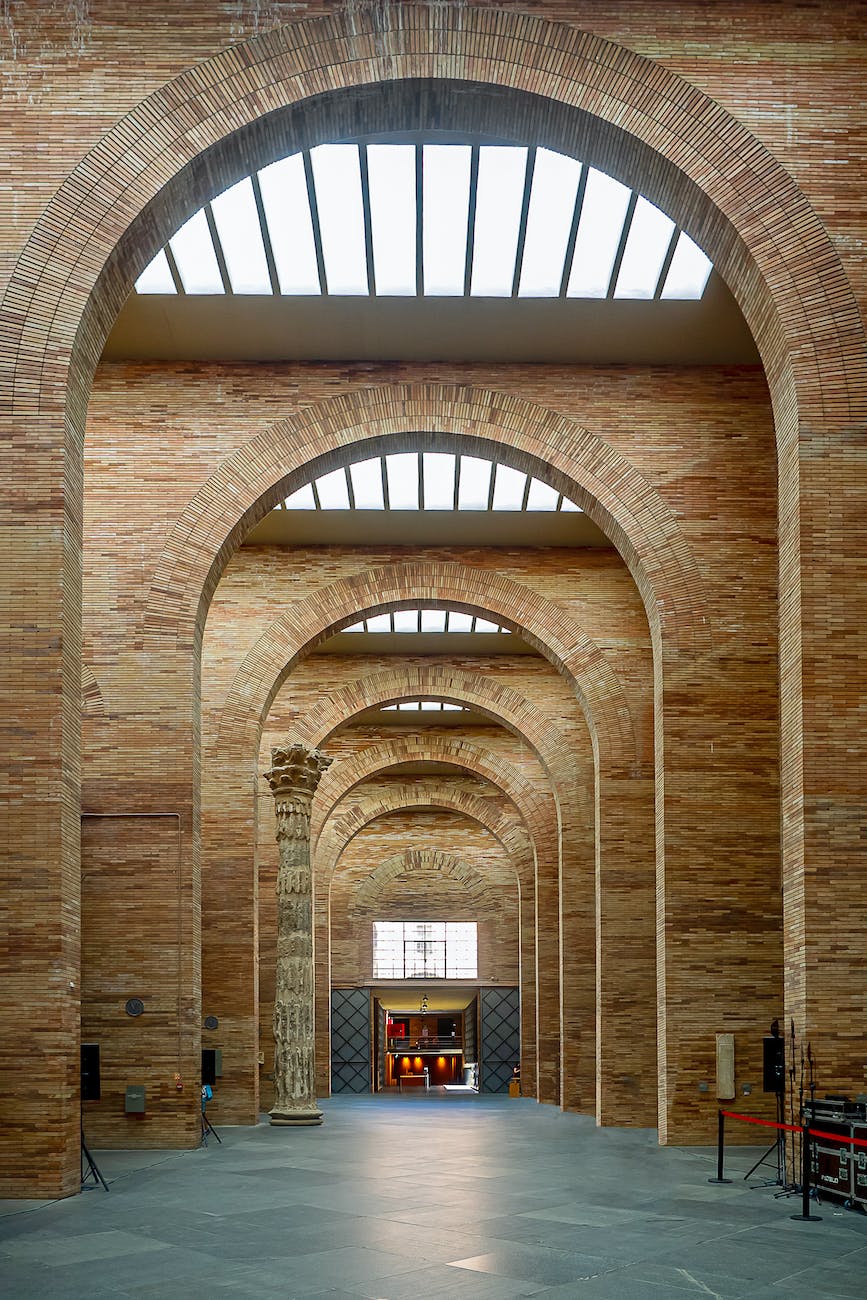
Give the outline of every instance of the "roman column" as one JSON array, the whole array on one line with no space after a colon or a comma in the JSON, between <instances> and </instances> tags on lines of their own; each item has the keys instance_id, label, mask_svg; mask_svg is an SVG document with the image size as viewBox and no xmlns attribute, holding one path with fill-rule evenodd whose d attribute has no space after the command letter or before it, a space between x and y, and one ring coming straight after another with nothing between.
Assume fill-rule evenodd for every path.
<instances>
[{"instance_id":1,"label":"roman column","mask_svg":"<svg viewBox=\"0 0 867 1300\"><path fill-rule=\"evenodd\" d=\"M310 818L312 799L322 774L332 761L316 748L296 743L272 748L272 767L265 775L275 798L278 848L276 990L274 1012L275 1059L274 1072L275 1101L270 1115L271 1125L314 1125L323 1122L314 1093L314 985L312 907L312 876L310 858Z\"/></svg>"}]
</instances>

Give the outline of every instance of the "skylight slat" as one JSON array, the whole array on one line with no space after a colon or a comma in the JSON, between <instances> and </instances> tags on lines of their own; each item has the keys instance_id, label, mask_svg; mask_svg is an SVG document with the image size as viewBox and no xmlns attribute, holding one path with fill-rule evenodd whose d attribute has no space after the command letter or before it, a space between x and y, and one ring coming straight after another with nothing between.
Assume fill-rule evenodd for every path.
<instances>
[{"instance_id":1,"label":"skylight slat","mask_svg":"<svg viewBox=\"0 0 867 1300\"><path fill-rule=\"evenodd\" d=\"M299 153L273 163L260 171L258 177L270 240L282 295L320 295L321 289L303 156Z\"/></svg>"},{"instance_id":2,"label":"skylight slat","mask_svg":"<svg viewBox=\"0 0 867 1300\"><path fill-rule=\"evenodd\" d=\"M607 294L612 271L631 194L630 189L592 167L588 175L567 290L567 297L605 298Z\"/></svg>"},{"instance_id":3,"label":"skylight slat","mask_svg":"<svg viewBox=\"0 0 867 1300\"><path fill-rule=\"evenodd\" d=\"M345 469L341 468L319 477L315 480L321 508L325 510L348 510L350 506L348 487Z\"/></svg>"},{"instance_id":4,"label":"skylight slat","mask_svg":"<svg viewBox=\"0 0 867 1300\"><path fill-rule=\"evenodd\" d=\"M419 510L419 473L417 453L399 453L385 456L390 510Z\"/></svg>"},{"instance_id":5,"label":"skylight slat","mask_svg":"<svg viewBox=\"0 0 867 1300\"><path fill-rule=\"evenodd\" d=\"M145 268L135 282L135 289L140 294L177 294L176 286L169 265L165 249L161 249Z\"/></svg>"},{"instance_id":6,"label":"skylight slat","mask_svg":"<svg viewBox=\"0 0 867 1300\"><path fill-rule=\"evenodd\" d=\"M390 613L386 613L373 616L366 620L367 631L371 633L378 633L383 632L388 633L392 631L392 622Z\"/></svg>"},{"instance_id":7,"label":"skylight slat","mask_svg":"<svg viewBox=\"0 0 867 1300\"><path fill-rule=\"evenodd\" d=\"M365 295L369 293L360 164L358 146L354 144L327 144L318 146L310 151L328 293L332 295Z\"/></svg>"},{"instance_id":8,"label":"skylight slat","mask_svg":"<svg viewBox=\"0 0 867 1300\"><path fill-rule=\"evenodd\" d=\"M200 209L186 222L179 229L169 242L184 289L187 294L225 294L223 282L204 210Z\"/></svg>"},{"instance_id":9,"label":"skylight slat","mask_svg":"<svg viewBox=\"0 0 867 1300\"><path fill-rule=\"evenodd\" d=\"M288 510L316 510L317 504L314 495L312 484L309 483L298 489L284 501L284 508Z\"/></svg>"},{"instance_id":10,"label":"skylight slat","mask_svg":"<svg viewBox=\"0 0 867 1300\"><path fill-rule=\"evenodd\" d=\"M472 631L473 616L465 613L456 611L449 611L448 618L447 628L449 632L455 632L468 633Z\"/></svg>"},{"instance_id":11,"label":"skylight slat","mask_svg":"<svg viewBox=\"0 0 867 1300\"><path fill-rule=\"evenodd\" d=\"M492 507L493 511L519 511L522 507L527 475L508 466L498 463L496 467L496 474Z\"/></svg>"},{"instance_id":12,"label":"skylight slat","mask_svg":"<svg viewBox=\"0 0 867 1300\"><path fill-rule=\"evenodd\" d=\"M556 511L559 494L555 489L533 477L530 484L526 510L531 511Z\"/></svg>"},{"instance_id":13,"label":"skylight slat","mask_svg":"<svg viewBox=\"0 0 867 1300\"><path fill-rule=\"evenodd\" d=\"M421 632L444 632L446 625L446 611L434 610L421 610Z\"/></svg>"},{"instance_id":14,"label":"skylight slat","mask_svg":"<svg viewBox=\"0 0 867 1300\"><path fill-rule=\"evenodd\" d=\"M368 145L367 155L374 271L377 296L415 296L417 282L417 247L416 150L414 145Z\"/></svg>"},{"instance_id":15,"label":"skylight slat","mask_svg":"<svg viewBox=\"0 0 867 1300\"><path fill-rule=\"evenodd\" d=\"M272 288L251 179L247 177L213 199L211 206L232 289L235 294L272 294Z\"/></svg>"},{"instance_id":16,"label":"skylight slat","mask_svg":"<svg viewBox=\"0 0 867 1300\"><path fill-rule=\"evenodd\" d=\"M614 292L614 298L650 299L654 296L675 226L674 222L646 199L639 197L636 204Z\"/></svg>"},{"instance_id":17,"label":"skylight slat","mask_svg":"<svg viewBox=\"0 0 867 1300\"><path fill-rule=\"evenodd\" d=\"M491 461L470 456L461 456L458 498L458 510L487 510L490 492L491 477L493 466Z\"/></svg>"},{"instance_id":18,"label":"skylight slat","mask_svg":"<svg viewBox=\"0 0 867 1300\"><path fill-rule=\"evenodd\" d=\"M456 458L454 454L446 453L423 453L423 497L425 510L453 510L454 500L456 465Z\"/></svg>"},{"instance_id":19,"label":"skylight slat","mask_svg":"<svg viewBox=\"0 0 867 1300\"><path fill-rule=\"evenodd\" d=\"M416 633L419 629L419 610L397 610L393 612L394 631L397 633Z\"/></svg>"},{"instance_id":20,"label":"skylight slat","mask_svg":"<svg viewBox=\"0 0 867 1300\"><path fill-rule=\"evenodd\" d=\"M461 145L425 145L423 149L423 272L424 294L431 296L462 296L464 292L469 206L471 147Z\"/></svg>"},{"instance_id":21,"label":"skylight slat","mask_svg":"<svg viewBox=\"0 0 867 1300\"><path fill-rule=\"evenodd\" d=\"M527 164L527 148L521 147L480 146L475 216L472 270L470 296L511 297L514 276Z\"/></svg>"},{"instance_id":22,"label":"skylight slat","mask_svg":"<svg viewBox=\"0 0 867 1300\"><path fill-rule=\"evenodd\" d=\"M702 297L713 267L711 261L685 232L681 232L661 295L662 299L675 299L698 300Z\"/></svg>"},{"instance_id":23,"label":"skylight slat","mask_svg":"<svg viewBox=\"0 0 867 1300\"><path fill-rule=\"evenodd\" d=\"M519 289L519 297L555 297L559 295L582 166L579 161L540 147L536 152Z\"/></svg>"},{"instance_id":24,"label":"skylight slat","mask_svg":"<svg viewBox=\"0 0 867 1300\"><path fill-rule=\"evenodd\" d=\"M381 458L377 457L367 460L353 463L349 468L356 509L367 510L384 510L384 500Z\"/></svg>"}]
</instances>

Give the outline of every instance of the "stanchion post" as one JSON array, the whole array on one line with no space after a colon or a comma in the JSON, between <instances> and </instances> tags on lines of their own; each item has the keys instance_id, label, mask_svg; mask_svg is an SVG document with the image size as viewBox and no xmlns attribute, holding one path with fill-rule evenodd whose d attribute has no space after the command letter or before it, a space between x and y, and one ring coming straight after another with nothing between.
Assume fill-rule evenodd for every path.
<instances>
[{"instance_id":1,"label":"stanchion post","mask_svg":"<svg viewBox=\"0 0 867 1300\"><path fill-rule=\"evenodd\" d=\"M802 1213L790 1216L795 1221L812 1221L817 1222L822 1220L822 1216L810 1214L810 1182L811 1174L810 1129L808 1123L804 1123L802 1131Z\"/></svg>"},{"instance_id":2,"label":"stanchion post","mask_svg":"<svg viewBox=\"0 0 867 1300\"><path fill-rule=\"evenodd\" d=\"M718 1112L718 1142L717 1165L717 1176L714 1178L709 1178L708 1182L712 1184L730 1184L732 1180L728 1179L723 1176L724 1161L724 1143L725 1115L721 1108Z\"/></svg>"}]
</instances>

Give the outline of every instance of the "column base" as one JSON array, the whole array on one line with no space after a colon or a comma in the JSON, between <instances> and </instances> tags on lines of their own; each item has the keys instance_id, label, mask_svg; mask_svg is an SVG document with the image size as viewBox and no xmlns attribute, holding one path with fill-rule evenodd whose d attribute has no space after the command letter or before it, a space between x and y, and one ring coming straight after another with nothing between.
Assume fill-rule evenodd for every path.
<instances>
[{"instance_id":1,"label":"column base","mask_svg":"<svg viewBox=\"0 0 867 1300\"><path fill-rule=\"evenodd\" d=\"M323 1113L315 1108L293 1111L279 1111L275 1109L269 1112L270 1125L275 1126L308 1126L321 1125L323 1121Z\"/></svg>"}]
</instances>

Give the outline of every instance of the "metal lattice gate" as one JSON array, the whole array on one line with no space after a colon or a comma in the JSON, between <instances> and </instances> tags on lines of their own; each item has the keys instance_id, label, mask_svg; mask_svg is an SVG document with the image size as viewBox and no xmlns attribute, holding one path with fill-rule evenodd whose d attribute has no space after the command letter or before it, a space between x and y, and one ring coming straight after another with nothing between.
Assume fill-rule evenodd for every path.
<instances>
[{"instance_id":1,"label":"metal lattice gate","mask_svg":"<svg viewBox=\"0 0 867 1300\"><path fill-rule=\"evenodd\" d=\"M371 1053L370 1028L370 995L368 989L350 988L346 989L334 988L331 993L331 1093L365 1093L370 1091Z\"/></svg>"},{"instance_id":2,"label":"metal lattice gate","mask_svg":"<svg viewBox=\"0 0 867 1300\"><path fill-rule=\"evenodd\" d=\"M518 987L482 989L480 995L481 1028L480 1061L480 1087L482 1092L493 1093L507 1092L514 1066L520 1062L520 1000Z\"/></svg>"}]
</instances>

